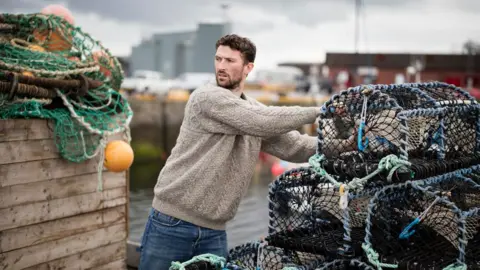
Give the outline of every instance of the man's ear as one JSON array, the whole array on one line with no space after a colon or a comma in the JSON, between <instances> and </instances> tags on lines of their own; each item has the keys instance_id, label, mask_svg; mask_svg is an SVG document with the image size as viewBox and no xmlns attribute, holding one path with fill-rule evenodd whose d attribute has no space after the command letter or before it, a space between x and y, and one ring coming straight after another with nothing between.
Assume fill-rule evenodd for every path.
<instances>
[{"instance_id":1,"label":"man's ear","mask_svg":"<svg viewBox=\"0 0 480 270\"><path fill-rule=\"evenodd\" d=\"M246 71L245 69L246 73L245 76L248 76L250 72L251 72L254 67L254 63L250 62L246 65Z\"/></svg>"}]
</instances>

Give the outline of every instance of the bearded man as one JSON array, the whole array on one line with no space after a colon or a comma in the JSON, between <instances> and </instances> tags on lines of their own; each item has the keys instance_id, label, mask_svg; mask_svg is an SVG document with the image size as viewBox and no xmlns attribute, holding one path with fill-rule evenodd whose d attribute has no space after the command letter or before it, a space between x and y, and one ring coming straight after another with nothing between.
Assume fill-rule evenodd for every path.
<instances>
[{"instance_id":1,"label":"bearded man","mask_svg":"<svg viewBox=\"0 0 480 270\"><path fill-rule=\"evenodd\" d=\"M316 151L317 142L316 137L301 134L297 131L302 125L314 123L320 112L320 107L278 106L265 106L254 99L246 96L243 92L246 77L253 70L256 53L256 47L249 39L235 35L225 35L217 41L214 61L216 76L216 82L206 84L193 91L186 105L184 117L176 144L158 177L151 209L141 243L140 269L168 269L173 261L185 262L195 256L207 253L227 257L227 246L226 223L234 218L240 202L247 190L260 152L265 152L287 161L301 163L306 162Z\"/></svg>"}]
</instances>

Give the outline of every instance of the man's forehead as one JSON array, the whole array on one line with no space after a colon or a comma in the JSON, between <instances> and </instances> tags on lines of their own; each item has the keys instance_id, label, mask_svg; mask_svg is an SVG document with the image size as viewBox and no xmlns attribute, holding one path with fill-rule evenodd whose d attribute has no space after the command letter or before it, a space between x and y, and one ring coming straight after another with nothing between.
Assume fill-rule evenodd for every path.
<instances>
[{"instance_id":1,"label":"man's forehead","mask_svg":"<svg viewBox=\"0 0 480 270\"><path fill-rule=\"evenodd\" d=\"M241 54L240 51L236 50L232 50L230 47L226 46L219 46L216 53L216 56L224 58L241 58Z\"/></svg>"}]
</instances>

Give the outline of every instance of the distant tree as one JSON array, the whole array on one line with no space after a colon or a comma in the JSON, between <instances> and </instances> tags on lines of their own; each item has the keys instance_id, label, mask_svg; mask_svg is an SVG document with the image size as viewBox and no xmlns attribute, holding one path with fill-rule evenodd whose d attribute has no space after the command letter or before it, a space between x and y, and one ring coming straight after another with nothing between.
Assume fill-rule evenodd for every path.
<instances>
[{"instance_id":1,"label":"distant tree","mask_svg":"<svg viewBox=\"0 0 480 270\"><path fill-rule=\"evenodd\" d=\"M462 52L466 54L477 55L475 54L480 54L480 43L472 40L469 40L465 42L462 47Z\"/></svg>"}]
</instances>

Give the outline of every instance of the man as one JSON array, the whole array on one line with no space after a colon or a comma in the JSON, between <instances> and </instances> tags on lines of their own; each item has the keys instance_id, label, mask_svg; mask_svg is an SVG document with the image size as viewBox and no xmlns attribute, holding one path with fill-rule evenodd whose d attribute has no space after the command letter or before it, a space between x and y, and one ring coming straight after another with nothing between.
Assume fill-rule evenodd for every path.
<instances>
[{"instance_id":1,"label":"man","mask_svg":"<svg viewBox=\"0 0 480 270\"><path fill-rule=\"evenodd\" d=\"M193 91L186 106L184 118L176 144L164 167L160 173L154 191L154 197L141 245L140 270L156 269L161 270L168 269L172 261L184 262L197 255L209 253L227 257L227 248L226 223L233 218L252 178L255 165L261 151L268 153L290 162L306 162L316 151L316 138L301 134L295 130L305 124L313 123L321 111L318 107L284 107L266 106L244 95L243 89L246 78L253 68L256 54L256 47L249 39L235 35L226 35L217 41L215 58L216 84L208 84Z\"/></svg>"}]
</instances>

